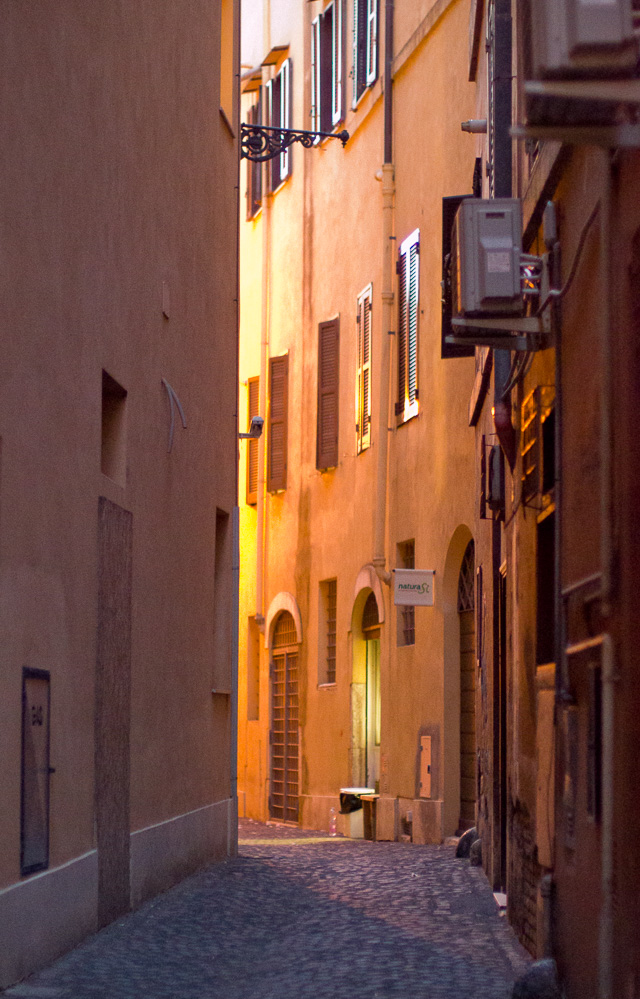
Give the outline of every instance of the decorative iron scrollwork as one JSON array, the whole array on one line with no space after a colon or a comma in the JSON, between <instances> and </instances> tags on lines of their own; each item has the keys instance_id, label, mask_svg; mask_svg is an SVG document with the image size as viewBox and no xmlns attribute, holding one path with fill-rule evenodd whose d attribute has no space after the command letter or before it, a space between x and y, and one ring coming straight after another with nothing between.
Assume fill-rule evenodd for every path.
<instances>
[{"instance_id":1,"label":"decorative iron scrollwork","mask_svg":"<svg viewBox=\"0 0 640 999\"><path fill-rule=\"evenodd\" d=\"M245 158L253 162L263 162L273 159L295 142L299 142L306 148L311 148L318 138L327 138L340 139L343 148L349 138L349 134L345 129L338 133L274 128L266 126L253 125L242 123L241 128L241 158Z\"/></svg>"}]
</instances>

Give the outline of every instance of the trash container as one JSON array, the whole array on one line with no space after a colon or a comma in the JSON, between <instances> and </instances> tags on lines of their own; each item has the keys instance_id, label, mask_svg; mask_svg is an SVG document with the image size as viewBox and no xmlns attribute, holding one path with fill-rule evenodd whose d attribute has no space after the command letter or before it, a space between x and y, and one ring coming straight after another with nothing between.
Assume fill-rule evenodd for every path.
<instances>
[{"instance_id":1,"label":"trash container","mask_svg":"<svg viewBox=\"0 0 640 999\"><path fill-rule=\"evenodd\" d=\"M364 839L376 842L376 819L378 794L373 793L371 794L361 795L363 810L363 827Z\"/></svg>"}]
</instances>

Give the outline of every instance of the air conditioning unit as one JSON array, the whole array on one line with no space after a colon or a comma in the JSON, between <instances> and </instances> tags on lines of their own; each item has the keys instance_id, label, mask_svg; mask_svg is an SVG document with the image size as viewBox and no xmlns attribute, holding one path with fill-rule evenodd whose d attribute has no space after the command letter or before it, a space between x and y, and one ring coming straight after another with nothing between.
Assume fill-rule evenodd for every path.
<instances>
[{"instance_id":1,"label":"air conditioning unit","mask_svg":"<svg viewBox=\"0 0 640 999\"><path fill-rule=\"evenodd\" d=\"M453 317L474 318L504 316L523 316L524 308L521 280L522 213L519 199L464 199L456 215L452 235L451 270L451 296Z\"/></svg>"},{"instance_id":2,"label":"air conditioning unit","mask_svg":"<svg viewBox=\"0 0 640 999\"><path fill-rule=\"evenodd\" d=\"M634 35L632 0L532 0L531 6L534 76L539 79L587 77L600 78L625 74L635 69L637 58L637 41Z\"/></svg>"}]
</instances>

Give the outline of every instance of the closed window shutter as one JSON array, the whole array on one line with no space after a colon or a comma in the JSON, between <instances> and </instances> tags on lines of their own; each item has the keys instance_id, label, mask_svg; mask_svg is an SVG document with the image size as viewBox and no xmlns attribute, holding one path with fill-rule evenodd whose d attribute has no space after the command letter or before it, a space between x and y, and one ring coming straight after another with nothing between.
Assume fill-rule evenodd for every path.
<instances>
[{"instance_id":1,"label":"closed window shutter","mask_svg":"<svg viewBox=\"0 0 640 999\"><path fill-rule=\"evenodd\" d=\"M246 503L252 505L257 502L258 466L258 457L259 439L249 439L247 442ZM259 378L255 377L248 380L248 427L253 417L259 415Z\"/></svg>"},{"instance_id":2,"label":"closed window shutter","mask_svg":"<svg viewBox=\"0 0 640 999\"><path fill-rule=\"evenodd\" d=\"M357 413L356 417L357 445L358 453L369 447L371 432L371 312L372 296L371 285L358 297L357 310L357 337L358 355L357 378Z\"/></svg>"},{"instance_id":3,"label":"closed window shutter","mask_svg":"<svg viewBox=\"0 0 640 999\"><path fill-rule=\"evenodd\" d=\"M286 489L287 465L288 366L288 354L278 357L270 358L269 364L270 398L268 436L268 475L267 487L270 492Z\"/></svg>"},{"instance_id":4,"label":"closed window shutter","mask_svg":"<svg viewBox=\"0 0 640 999\"><path fill-rule=\"evenodd\" d=\"M336 467L338 462L339 360L339 319L319 324L318 390L317 445L317 469Z\"/></svg>"}]
</instances>

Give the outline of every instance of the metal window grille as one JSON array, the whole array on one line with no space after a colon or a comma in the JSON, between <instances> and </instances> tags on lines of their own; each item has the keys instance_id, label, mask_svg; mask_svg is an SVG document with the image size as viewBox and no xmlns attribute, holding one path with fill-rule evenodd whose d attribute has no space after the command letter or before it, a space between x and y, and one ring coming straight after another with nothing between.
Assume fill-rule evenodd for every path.
<instances>
[{"instance_id":1,"label":"metal window grille","mask_svg":"<svg viewBox=\"0 0 640 999\"><path fill-rule=\"evenodd\" d=\"M336 653L337 613L337 582L334 578L326 583L326 683L335 683L336 679Z\"/></svg>"},{"instance_id":2,"label":"metal window grille","mask_svg":"<svg viewBox=\"0 0 640 999\"><path fill-rule=\"evenodd\" d=\"M543 425L553 412L555 390L553 386L536 386L523 401L521 416L522 500L524 504L542 494L545 479L543 463Z\"/></svg>"},{"instance_id":3,"label":"metal window grille","mask_svg":"<svg viewBox=\"0 0 640 999\"><path fill-rule=\"evenodd\" d=\"M363 632L368 632L367 637L371 639L379 637L379 619L377 601L372 590L368 596L363 610L362 621L362 628ZM370 634L377 631L377 634Z\"/></svg>"},{"instance_id":4,"label":"metal window grille","mask_svg":"<svg viewBox=\"0 0 640 999\"><path fill-rule=\"evenodd\" d=\"M458 612L474 610L475 556L474 540L471 540L468 544L464 554L459 576L457 606Z\"/></svg>"},{"instance_id":5,"label":"metal window grille","mask_svg":"<svg viewBox=\"0 0 640 999\"><path fill-rule=\"evenodd\" d=\"M414 606L402 606L397 609L400 611L399 645L407 646L415 644L415 610ZM409 540L398 545L399 562L402 568L409 569L415 569L415 540Z\"/></svg>"}]
</instances>

